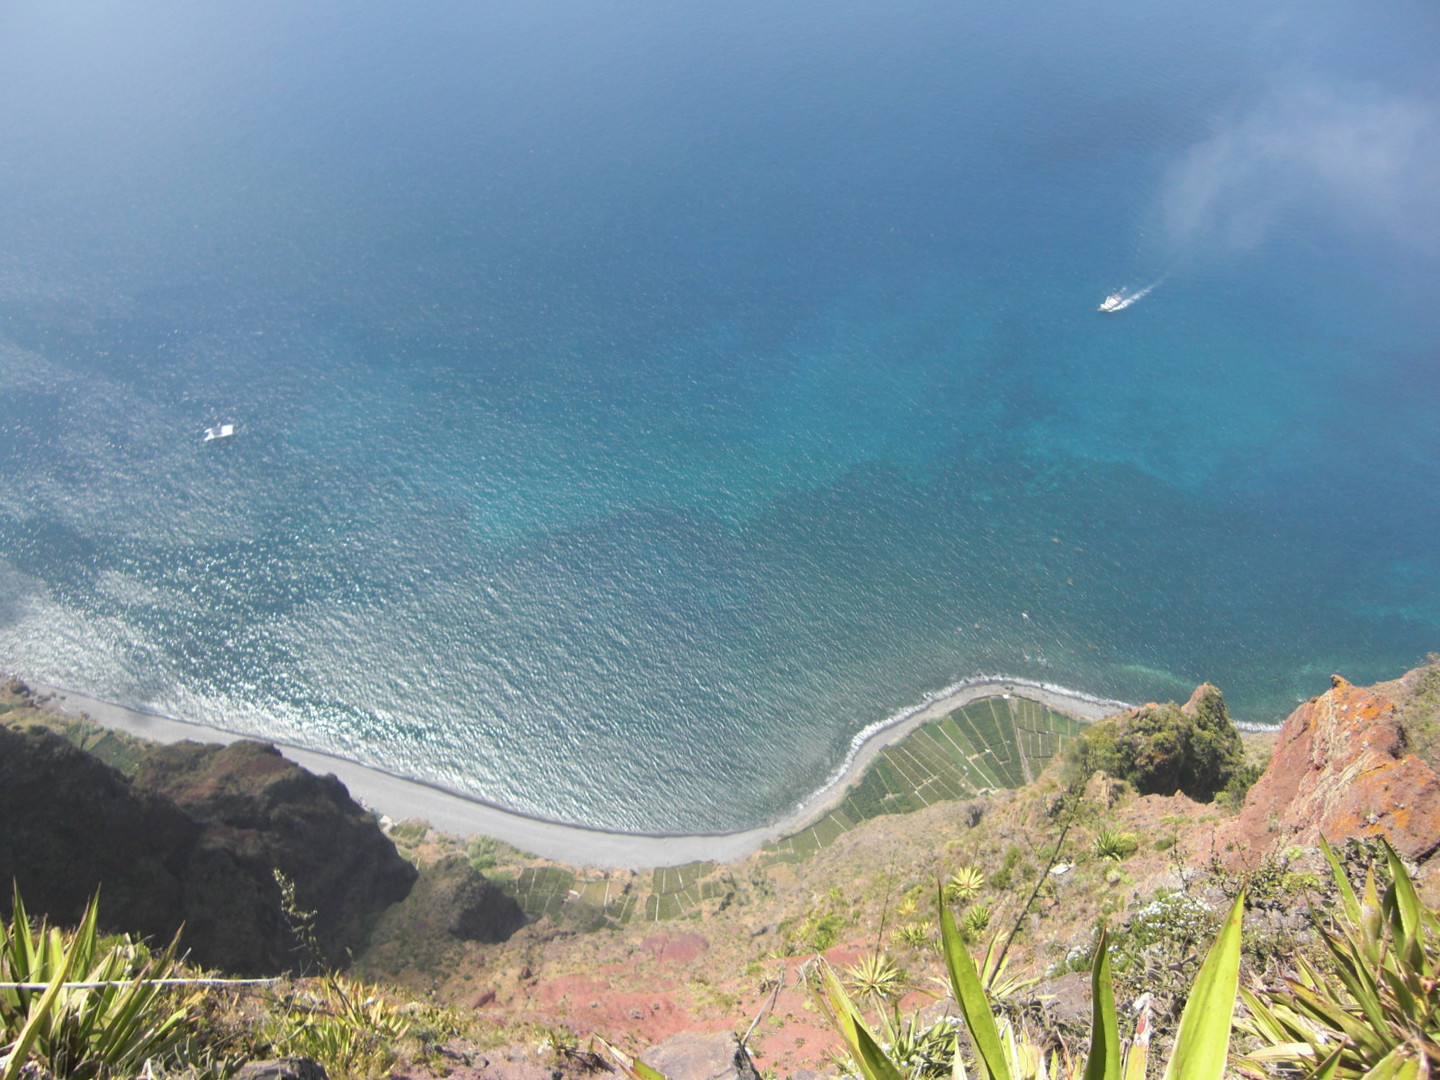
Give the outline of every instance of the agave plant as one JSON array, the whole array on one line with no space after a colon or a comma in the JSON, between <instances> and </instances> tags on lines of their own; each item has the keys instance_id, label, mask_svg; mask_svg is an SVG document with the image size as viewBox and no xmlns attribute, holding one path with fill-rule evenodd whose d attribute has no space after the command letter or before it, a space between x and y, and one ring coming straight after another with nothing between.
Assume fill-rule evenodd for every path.
<instances>
[{"instance_id":1,"label":"agave plant","mask_svg":"<svg viewBox=\"0 0 1440 1080\"><path fill-rule=\"evenodd\" d=\"M934 924L929 922L912 921L904 924L897 931L897 935L903 943L911 948L919 950L929 947L933 939L934 929Z\"/></svg>"},{"instance_id":2,"label":"agave plant","mask_svg":"<svg viewBox=\"0 0 1440 1080\"><path fill-rule=\"evenodd\" d=\"M981 904L971 906L966 913L961 927L962 935L969 941L975 940L988 929L991 919L991 911L988 906Z\"/></svg>"},{"instance_id":3,"label":"agave plant","mask_svg":"<svg viewBox=\"0 0 1440 1080\"><path fill-rule=\"evenodd\" d=\"M1362 1077L1391 1080L1427 1077L1440 1061L1440 919L1421 903L1410 875L1392 847L1381 841L1391 883L1381 897L1372 867L1368 869L1361 894L1357 897L1336 854L1322 837L1321 847L1328 861L1341 901L1333 929L1318 928L1329 962L1321 966L1296 956L1297 976L1260 995L1241 990L1250 1016L1241 1026L1268 1044L1243 1061L1251 1075L1264 1075L1264 1066L1277 1064L1299 1070L1312 1080L1345 1080Z\"/></svg>"},{"instance_id":4,"label":"agave plant","mask_svg":"<svg viewBox=\"0 0 1440 1080\"><path fill-rule=\"evenodd\" d=\"M273 1018L268 1035L272 1046L280 1055L312 1057L324 1066L329 1076L359 1078L381 1075L394 1060L394 1044L408 1034L414 1021L411 1013L387 997L378 987L329 973L312 986L290 998L281 1012Z\"/></svg>"},{"instance_id":5,"label":"agave plant","mask_svg":"<svg viewBox=\"0 0 1440 1080\"><path fill-rule=\"evenodd\" d=\"M878 1000L898 997L907 987L907 982L903 971L898 968L888 954L876 953L862 958L858 963L846 969L846 980L852 993L861 998L870 997Z\"/></svg>"},{"instance_id":6,"label":"agave plant","mask_svg":"<svg viewBox=\"0 0 1440 1080\"><path fill-rule=\"evenodd\" d=\"M969 1032L981 1080L1034 1080L1057 1072L1090 1080L1144 1080L1149 1040L1138 1036L1125 1051L1120 1039L1106 934L1102 929L1092 970L1092 1036L1083 1071L1052 1054L1049 1061L1026 1034L992 1015L982 980L944 903L943 889L937 897L944 955L951 988ZM1239 969L1243 896L1238 897L1199 971L1177 1031L1174 1048L1164 1073L1164 1080L1221 1080L1226 1064ZM810 984L816 1004L841 1036L849 1055L864 1080L906 1080L911 1077L882 1046L832 969L817 957L818 985ZM957 1080L967 1076L957 1036L951 1050L951 1075Z\"/></svg>"},{"instance_id":7,"label":"agave plant","mask_svg":"<svg viewBox=\"0 0 1440 1080\"><path fill-rule=\"evenodd\" d=\"M1097 835L1092 848L1092 853L1096 858L1120 861L1135 853L1139 846L1139 839L1134 833L1103 830Z\"/></svg>"},{"instance_id":8,"label":"agave plant","mask_svg":"<svg viewBox=\"0 0 1440 1080\"><path fill-rule=\"evenodd\" d=\"M106 942L99 937L96 924L98 896L87 905L78 928L70 933L42 922L33 929L17 888L9 926L0 921L0 984L0 1050L0 1080L13 1080L32 1055L49 1073L66 1080L105 1080L136 1075L148 1059L162 1060L184 1039L186 1024L200 998L197 991L177 991L161 982L175 971L178 940L156 955L126 938Z\"/></svg>"},{"instance_id":9,"label":"agave plant","mask_svg":"<svg viewBox=\"0 0 1440 1080\"><path fill-rule=\"evenodd\" d=\"M962 903L977 895L985 886L985 875L978 867L968 866L961 868L954 873L944 887L944 899L951 904Z\"/></svg>"}]
</instances>

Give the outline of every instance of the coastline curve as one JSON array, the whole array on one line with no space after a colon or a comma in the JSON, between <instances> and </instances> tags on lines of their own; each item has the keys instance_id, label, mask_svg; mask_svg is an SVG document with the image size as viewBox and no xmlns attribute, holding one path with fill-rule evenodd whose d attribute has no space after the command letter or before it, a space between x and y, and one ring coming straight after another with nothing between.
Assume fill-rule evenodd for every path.
<instances>
[{"instance_id":1,"label":"coastline curve","mask_svg":"<svg viewBox=\"0 0 1440 1080\"><path fill-rule=\"evenodd\" d=\"M795 806L789 814L766 825L730 832L675 834L646 834L597 829L517 812L419 779L406 777L335 755L278 741L274 743L289 757L315 773L336 775L362 805L395 819L420 817L447 834L491 836L526 852L574 866L598 869L633 869L675 866L697 861L729 862L746 857L767 842L795 833L836 807L882 749L902 740L915 729L983 697L1022 696L1083 719L1096 720L1133 706L1055 685L999 676L983 676L962 681L929 695L918 704L865 727L853 737L845 757L822 786ZM32 684L40 694L51 696L46 706L70 715L87 714L96 724L155 742L202 741L226 743L254 737L112 703L72 690L38 682Z\"/></svg>"}]
</instances>

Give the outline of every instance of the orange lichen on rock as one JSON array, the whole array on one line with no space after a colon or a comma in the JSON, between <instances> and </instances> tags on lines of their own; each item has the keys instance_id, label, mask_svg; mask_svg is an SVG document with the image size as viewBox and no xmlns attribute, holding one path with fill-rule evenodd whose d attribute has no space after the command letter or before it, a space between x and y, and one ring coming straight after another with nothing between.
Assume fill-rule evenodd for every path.
<instances>
[{"instance_id":1,"label":"orange lichen on rock","mask_svg":"<svg viewBox=\"0 0 1440 1080\"><path fill-rule=\"evenodd\" d=\"M1314 844L1320 835L1335 841L1354 835L1383 835L1406 857L1422 858L1440 847L1440 774L1408 750L1392 699L1333 676L1331 690L1296 709L1282 727L1270 765L1249 792L1239 817L1217 829L1216 848L1224 861L1234 866L1254 866L1267 854L1286 844Z\"/></svg>"}]
</instances>

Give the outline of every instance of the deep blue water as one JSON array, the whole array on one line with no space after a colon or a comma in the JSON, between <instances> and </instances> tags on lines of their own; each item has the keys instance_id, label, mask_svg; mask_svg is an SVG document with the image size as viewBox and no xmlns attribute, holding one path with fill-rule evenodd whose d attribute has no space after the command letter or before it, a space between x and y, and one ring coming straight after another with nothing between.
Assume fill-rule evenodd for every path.
<instances>
[{"instance_id":1,"label":"deep blue water","mask_svg":"<svg viewBox=\"0 0 1440 1080\"><path fill-rule=\"evenodd\" d=\"M1440 646L1440 20L1433 4L836 2L537 0L281 2L10 0L0 7L0 666L100 696L338 752L541 815L633 829L722 829L771 819L825 779L856 731L965 676L1003 671L1128 700L1178 697L1210 678L1244 719L1276 720L1337 670L1358 681L1394 677ZM1162 279L1151 295L1116 316L1094 310L1106 293ZM232 442L201 445L203 427L236 422Z\"/></svg>"}]
</instances>

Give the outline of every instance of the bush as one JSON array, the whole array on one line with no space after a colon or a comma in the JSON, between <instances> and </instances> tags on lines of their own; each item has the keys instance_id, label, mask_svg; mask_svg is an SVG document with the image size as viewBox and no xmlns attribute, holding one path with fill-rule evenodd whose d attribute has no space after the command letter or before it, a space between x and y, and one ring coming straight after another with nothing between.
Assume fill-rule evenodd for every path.
<instances>
[{"instance_id":1,"label":"bush","mask_svg":"<svg viewBox=\"0 0 1440 1080\"><path fill-rule=\"evenodd\" d=\"M1081 737L1072 741L1066 752L1066 778L1073 788L1084 784L1097 769L1130 783L1141 794L1174 794L1177 790L1198 801L1209 802L1245 769L1244 752L1240 737L1227 713L1221 693L1208 685L1188 710L1172 702L1137 710L1119 719L1095 724Z\"/></svg>"},{"instance_id":2,"label":"bush","mask_svg":"<svg viewBox=\"0 0 1440 1080\"><path fill-rule=\"evenodd\" d=\"M844 926L845 920L843 916L835 913L831 913L814 920L809 937L809 944L813 951L823 953L835 945Z\"/></svg>"},{"instance_id":3,"label":"bush","mask_svg":"<svg viewBox=\"0 0 1440 1080\"><path fill-rule=\"evenodd\" d=\"M1240 766L1217 795L1215 800L1216 804L1231 812L1238 812L1243 805L1249 790L1264 772L1264 766L1247 762Z\"/></svg>"}]
</instances>

